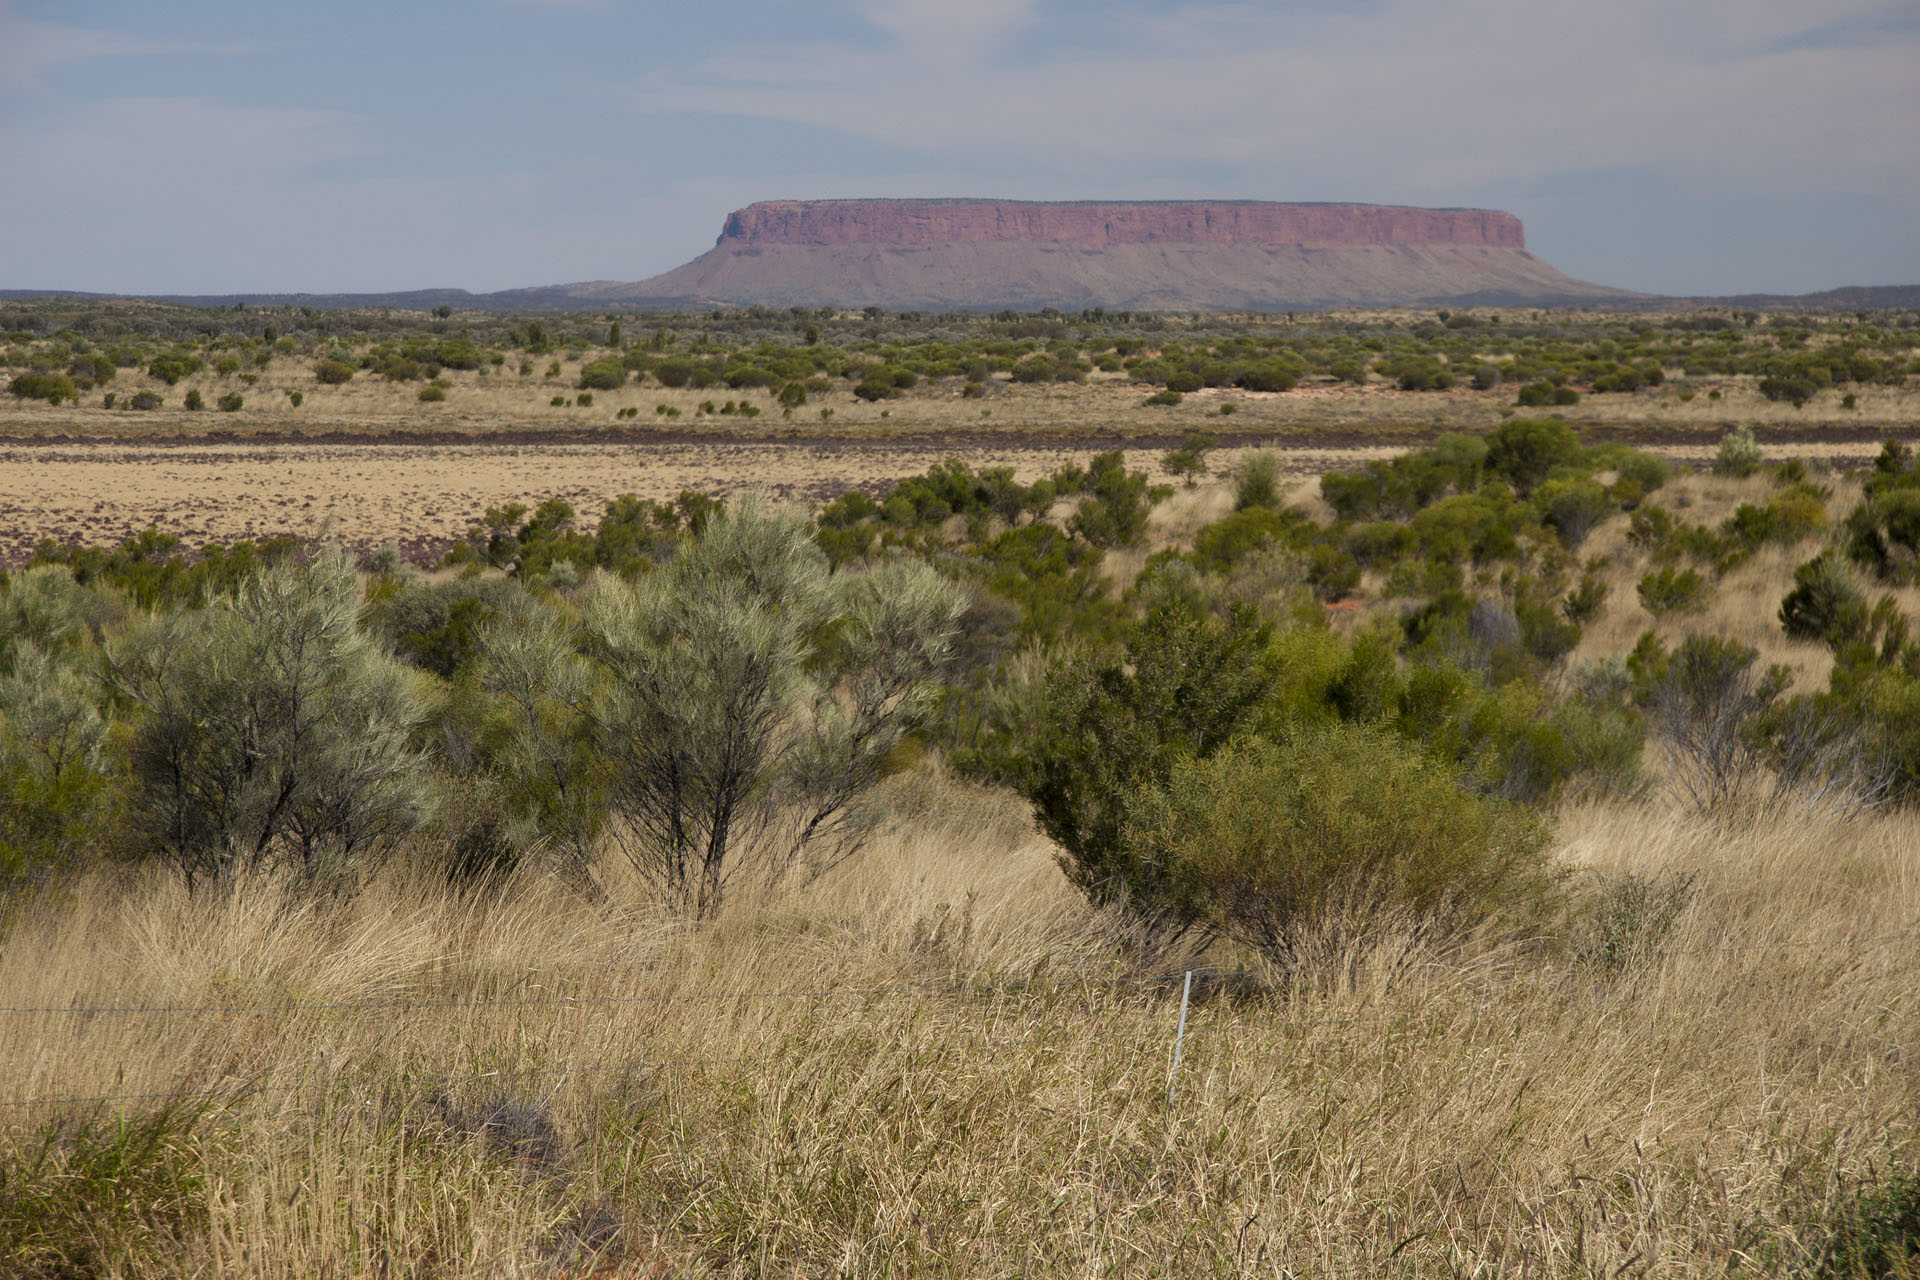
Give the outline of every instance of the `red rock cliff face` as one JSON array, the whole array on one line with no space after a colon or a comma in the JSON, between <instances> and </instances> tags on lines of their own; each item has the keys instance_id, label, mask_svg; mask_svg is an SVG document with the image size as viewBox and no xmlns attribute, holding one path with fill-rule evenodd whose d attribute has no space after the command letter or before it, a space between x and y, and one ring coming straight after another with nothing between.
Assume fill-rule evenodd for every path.
<instances>
[{"instance_id":1,"label":"red rock cliff face","mask_svg":"<svg viewBox=\"0 0 1920 1280\"><path fill-rule=\"evenodd\" d=\"M745 247L764 245L840 245L913 246L991 242L1044 242L1098 246L1158 243L1250 245L1453 245L1524 249L1524 230L1518 217L1500 211L1341 204L1296 204L1253 202L1048 203L920 200L834 200L756 203L730 215L718 244Z\"/></svg>"}]
</instances>

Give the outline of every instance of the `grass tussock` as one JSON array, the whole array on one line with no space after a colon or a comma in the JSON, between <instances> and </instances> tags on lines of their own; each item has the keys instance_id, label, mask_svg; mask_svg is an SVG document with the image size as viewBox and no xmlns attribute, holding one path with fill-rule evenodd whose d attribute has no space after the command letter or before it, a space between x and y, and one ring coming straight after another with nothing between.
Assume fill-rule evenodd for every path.
<instances>
[{"instance_id":1,"label":"grass tussock","mask_svg":"<svg viewBox=\"0 0 1920 1280\"><path fill-rule=\"evenodd\" d=\"M8 1099L153 1094L159 1097L7 1107L0 1120L0 1249L24 1275L1178 1275L1909 1275L1916 1161L1915 972L1920 891L1907 818L1738 830L1617 803L1565 810L1555 845L1569 885L1563 912L1536 941L1433 956L1386 930L1320 948L1324 969L1273 982L1201 978L1169 1104L1178 987L1125 968L1014 802L926 774L896 791L886 837L808 890L694 927L661 916L620 883L597 905L534 879L464 896L395 869L349 897L305 898L266 881L191 899L166 883L89 882L15 926L0 954L0 1003L13 1008L116 1006L128 1013L6 1013L0 1065Z\"/></svg>"}]
</instances>

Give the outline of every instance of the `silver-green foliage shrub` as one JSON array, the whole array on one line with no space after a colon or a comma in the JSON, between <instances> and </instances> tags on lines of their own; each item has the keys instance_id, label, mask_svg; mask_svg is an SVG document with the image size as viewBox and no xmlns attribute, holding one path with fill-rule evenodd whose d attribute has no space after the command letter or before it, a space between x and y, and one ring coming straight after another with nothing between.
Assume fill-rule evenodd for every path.
<instances>
[{"instance_id":1,"label":"silver-green foliage shrub","mask_svg":"<svg viewBox=\"0 0 1920 1280\"><path fill-rule=\"evenodd\" d=\"M140 712L130 744L132 824L150 851L181 870L191 881L286 861L309 875L349 868L358 856L378 852L418 828L432 810L433 790L426 758L409 741L428 711L428 697L414 672L384 651L357 625L360 603L353 564L337 547L323 547L310 561L275 564L203 611L154 616L137 623L108 651L108 671L115 691Z\"/></svg>"},{"instance_id":2,"label":"silver-green foliage shrub","mask_svg":"<svg viewBox=\"0 0 1920 1280\"><path fill-rule=\"evenodd\" d=\"M770 887L795 872L817 871L856 848L863 833L855 803L883 775L889 755L928 707L937 676L948 662L966 598L922 561L892 561L865 575L832 574L805 512L749 496L714 518L671 562L631 583L606 574L595 579L584 604L578 655L556 621L523 617L489 639L489 682L517 706L521 741L514 749L525 798L545 821L591 826L595 791L604 795L607 837L675 907L710 916L735 886ZM563 725L574 715L573 746Z\"/></svg>"},{"instance_id":3,"label":"silver-green foliage shrub","mask_svg":"<svg viewBox=\"0 0 1920 1280\"><path fill-rule=\"evenodd\" d=\"M100 756L108 725L99 707L95 685L85 672L91 663L91 628L101 601L76 583L66 566L36 566L14 574L0 603L0 884L50 870L70 861L88 835L105 787Z\"/></svg>"}]
</instances>

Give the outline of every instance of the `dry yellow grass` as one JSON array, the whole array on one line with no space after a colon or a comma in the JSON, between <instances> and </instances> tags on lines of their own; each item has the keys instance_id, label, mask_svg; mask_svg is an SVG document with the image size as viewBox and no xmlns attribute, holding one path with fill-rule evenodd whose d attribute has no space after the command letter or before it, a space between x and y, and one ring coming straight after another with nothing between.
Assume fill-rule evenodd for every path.
<instances>
[{"instance_id":1,"label":"dry yellow grass","mask_svg":"<svg viewBox=\"0 0 1920 1280\"><path fill-rule=\"evenodd\" d=\"M261 883L228 897L187 899L174 884L93 882L20 924L0 957L0 1004L196 1007L191 1013L9 1014L0 1067L8 1097L213 1090L220 1099L190 1139L205 1220L149 1262L142 1273L233 1276L585 1274L588 1254L621 1275L1442 1275L1787 1274L1817 1255L1844 1199L1913 1152L1919 888L1908 817L1725 830L1645 807L1583 807L1562 814L1559 843L1577 901L1622 874L1694 878L1693 896L1654 954L1616 970L1580 963L1571 948L1504 949L1458 957L1467 967L1372 971L1360 946L1351 972L1260 993L1202 988L1171 1108L1166 1092L1176 992L1112 967L1099 930L1009 799L932 779L901 792L893 829L862 857L806 891L697 929L660 918L620 886L599 906L532 879L493 899L466 900L397 870L346 899L310 900ZM18 1148L66 1106L6 1109L0 1141ZM735 998L726 992L837 990L819 999ZM1028 980L1034 988L965 995L947 987Z\"/></svg>"}]
</instances>

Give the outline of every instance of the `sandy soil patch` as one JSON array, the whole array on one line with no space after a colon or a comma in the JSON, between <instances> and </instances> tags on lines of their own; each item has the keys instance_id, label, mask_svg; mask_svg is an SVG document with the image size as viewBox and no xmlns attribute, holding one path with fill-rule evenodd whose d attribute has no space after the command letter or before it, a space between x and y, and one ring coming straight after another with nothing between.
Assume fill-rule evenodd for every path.
<instances>
[{"instance_id":1,"label":"sandy soil patch","mask_svg":"<svg viewBox=\"0 0 1920 1280\"><path fill-rule=\"evenodd\" d=\"M429 555L458 538L487 505L563 497L591 524L609 499L627 492L658 501L691 489L723 494L756 487L804 500L827 498L852 487L876 488L954 457L975 467L1010 466L1027 482L1070 462L1085 463L1087 447L745 442L636 445L540 444L191 444L159 446L130 443L85 442L0 447L0 561L18 564L43 536L69 543L109 544L152 525L191 544L326 530L353 546L372 546L393 538L412 556ZM1396 452L1384 447L1287 451L1288 468L1304 475ZM1141 450L1129 459L1161 479L1158 450ZM1234 465L1230 449L1214 456L1216 471Z\"/></svg>"}]
</instances>

